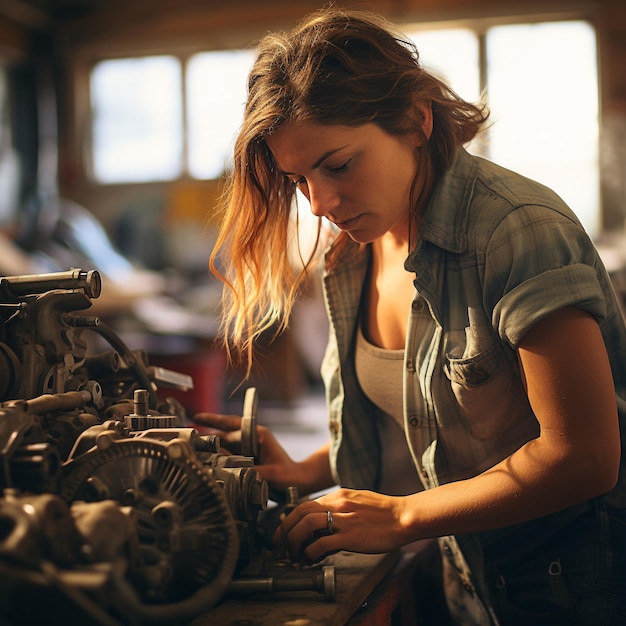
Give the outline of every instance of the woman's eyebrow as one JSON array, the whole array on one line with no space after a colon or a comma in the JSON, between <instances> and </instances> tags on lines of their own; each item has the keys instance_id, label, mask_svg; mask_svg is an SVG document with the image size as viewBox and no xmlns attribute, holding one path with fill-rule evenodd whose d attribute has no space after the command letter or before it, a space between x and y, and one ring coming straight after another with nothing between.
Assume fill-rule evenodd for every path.
<instances>
[{"instance_id":1,"label":"woman's eyebrow","mask_svg":"<svg viewBox=\"0 0 626 626\"><path fill-rule=\"evenodd\" d=\"M330 150L326 152L313 164L312 169L314 170L320 167L321 164L328 158L337 152L338 152L348 146L342 146L335 149ZM292 172L280 171L281 174L287 176L296 174Z\"/></svg>"}]
</instances>

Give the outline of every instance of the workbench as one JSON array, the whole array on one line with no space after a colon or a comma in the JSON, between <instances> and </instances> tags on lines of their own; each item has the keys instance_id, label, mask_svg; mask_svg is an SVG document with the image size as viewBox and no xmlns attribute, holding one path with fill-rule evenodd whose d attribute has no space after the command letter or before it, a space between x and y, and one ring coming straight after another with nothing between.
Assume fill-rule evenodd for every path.
<instances>
[{"instance_id":1,"label":"workbench","mask_svg":"<svg viewBox=\"0 0 626 626\"><path fill-rule=\"evenodd\" d=\"M436 622L420 620L419 615L432 612L433 606L424 611L416 606L417 598L433 598L428 582L420 591L415 589L416 580L423 580L433 562L433 542L426 541L413 544L410 548L387 554L375 555L340 552L324 560L319 566L334 566L336 579L336 601L327 601L320 593L313 591L277 592L270 596L249 594L233 596L227 595L220 604L192 621L190 626L388 626L399 624L422 625L427 626Z\"/></svg>"}]
</instances>

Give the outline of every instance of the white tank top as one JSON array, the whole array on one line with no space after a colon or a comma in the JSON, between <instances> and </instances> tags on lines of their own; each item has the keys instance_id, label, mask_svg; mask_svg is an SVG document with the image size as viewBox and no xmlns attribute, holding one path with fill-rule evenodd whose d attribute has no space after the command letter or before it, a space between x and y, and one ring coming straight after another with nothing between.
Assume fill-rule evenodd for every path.
<instances>
[{"instance_id":1,"label":"white tank top","mask_svg":"<svg viewBox=\"0 0 626 626\"><path fill-rule=\"evenodd\" d=\"M362 390L369 400L382 411L377 427L381 445L381 476L379 491L389 495L404 495L421 491L423 487L410 454L404 431L403 406L403 381L404 349L390 350L377 347L366 340L359 325L357 336L355 359L355 367L357 378Z\"/></svg>"}]
</instances>

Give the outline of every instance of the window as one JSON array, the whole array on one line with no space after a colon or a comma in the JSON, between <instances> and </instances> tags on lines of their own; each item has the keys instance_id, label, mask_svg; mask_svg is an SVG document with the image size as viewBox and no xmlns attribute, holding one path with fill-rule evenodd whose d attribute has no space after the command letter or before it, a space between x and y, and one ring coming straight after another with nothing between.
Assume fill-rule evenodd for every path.
<instances>
[{"instance_id":1,"label":"window","mask_svg":"<svg viewBox=\"0 0 626 626\"><path fill-rule=\"evenodd\" d=\"M480 84L486 85L491 118L485 142L467 148L482 153L493 161L543 183L559 193L575 212L591 236L597 236L599 229L598 83L595 32L589 23L582 21L564 21L527 24L504 25L490 28L485 33L485 59L479 58L479 35L468 29L446 29L411 33L410 27L405 28L417 45L423 63L441 73L454 90L466 99L476 100ZM486 68L485 75L479 76L479 67Z\"/></svg>"},{"instance_id":2,"label":"window","mask_svg":"<svg viewBox=\"0 0 626 626\"><path fill-rule=\"evenodd\" d=\"M246 96L246 79L254 59L254 51L247 50L210 52L196 54L190 59L187 69L187 131L189 172L194 178L205 179L215 179L231 166L233 142L236 131L241 123Z\"/></svg>"},{"instance_id":3,"label":"window","mask_svg":"<svg viewBox=\"0 0 626 626\"><path fill-rule=\"evenodd\" d=\"M590 24L580 22L568 22L501 26L490 30L487 37L488 95L493 117L489 138L489 156L495 161L546 184L560 194L576 213L590 235L595 236L599 230L599 153L598 88L595 34Z\"/></svg>"},{"instance_id":4,"label":"window","mask_svg":"<svg viewBox=\"0 0 626 626\"><path fill-rule=\"evenodd\" d=\"M160 56L106 60L96 64L91 74L92 122L92 163L94 180L103 183L117 183L174 180L184 173L198 179L217 179L229 165L233 139L242 118L246 89L246 78L253 61L254 52L250 50L201 52L191 57L186 65L183 83L183 62L174 56Z\"/></svg>"},{"instance_id":5,"label":"window","mask_svg":"<svg viewBox=\"0 0 626 626\"><path fill-rule=\"evenodd\" d=\"M479 40L474 31L463 28L451 28L453 29L428 30L413 34L407 33L418 47L419 59L422 64L441 77L463 98L470 101L476 101L480 98L479 47Z\"/></svg>"},{"instance_id":6,"label":"window","mask_svg":"<svg viewBox=\"0 0 626 626\"><path fill-rule=\"evenodd\" d=\"M140 58L108 60L98 63L91 74L93 165L93 174L96 180L103 183L138 182L175 179L182 172L182 136L181 70L179 61L170 55Z\"/></svg>"},{"instance_id":7,"label":"window","mask_svg":"<svg viewBox=\"0 0 626 626\"><path fill-rule=\"evenodd\" d=\"M468 28L401 27L416 42L423 64L443 76L461 97L475 102L485 86L491 113L491 125L484 139L472 143L467 148L554 188L575 211L592 237L599 232L598 85L595 32L589 23L577 20L494 26L481 32ZM93 176L101 183L178 179L182 174L198 179L217 179L230 164L232 143L242 117L246 78L254 58L254 50L198 52L187 60L165 56L100 61L94 68L91 79L93 118Z\"/></svg>"}]
</instances>

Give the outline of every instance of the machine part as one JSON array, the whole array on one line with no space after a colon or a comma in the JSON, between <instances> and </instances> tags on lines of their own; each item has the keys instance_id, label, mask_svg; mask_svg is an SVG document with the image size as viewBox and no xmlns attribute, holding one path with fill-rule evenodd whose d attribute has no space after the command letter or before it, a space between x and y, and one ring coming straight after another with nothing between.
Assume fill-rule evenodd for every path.
<instances>
[{"instance_id":1,"label":"machine part","mask_svg":"<svg viewBox=\"0 0 626 626\"><path fill-rule=\"evenodd\" d=\"M171 415L149 414L149 403L150 399L147 391L143 389L138 389L134 391L133 413L129 414L124 417L124 424L126 428L132 431L139 431L148 429L171 428L175 428L178 424L178 419L176 415Z\"/></svg>"},{"instance_id":2,"label":"machine part","mask_svg":"<svg viewBox=\"0 0 626 626\"><path fill-rule=\"evenodd\" d=\"M0 404L0 488L18 488L32 493L57 492L60 475L61 456L53 441L47 435L38 416L28 409L27 401L19 400Z\"/></svg>"},{"instance_id":3,"label":"machine part","mask_svg":"<svg viewBox=\"0 0 626 626\"><path fill-rule=\"evenodd\" d=\"M4 277L0 278L0 295L5 299L37 294L59 289L64 290L83 290L88 298L99 298L101 291L102 281L99 273L95 270L87 271L79 269L73 269L68 271L45 274Z\"/></svg>"},{"instance_id":4,"label":"machine part","mask_svg":"<svg viewBox=\"0 0 626 626\"><path fill-rule=\"evenodd\" d=\"M16 490L5 490L0 501L0 612L2 624L25 625L49 623L51 615L61 616L65 624L92 624L100 626L123 626L111 613L118 614L115 605L107 607L106 599L120 582L129 557L137 552L132 548L136 543L136 525L130 509L117 507L113 502L75 503L71 507L58 496L50 494L35 495L23 494Z\"/></svg>"},{"instance_id":5,"label":"machine part","mask_svg":"<svg viewBox=\"0 0 626 626\"><path fill-rule=\"evenodd\" d=\"M256 388L251 387L246 390L244 398L243 410L241 420L241 426L239 430L231 431L224 435L223 442L230 453L247 457L253 460L258 460L258 454L259 448L257 430L257 415L258 397Z\"/></svg>"},{"instance_id":6,"label":"machine part","mask_svg":"<svg viewBox=\"0 0 626 626\"><path fill-rule=\"evenodd\" d=\"M118 439L116 433L104 430L97 438L96 448L67 463L61 496L70 502L79 500L92 501L110 499L124 506L132 505L138 520L140 562L131 567L130 575L136 595L126 590L119 598L127 610L143 619L166 621L188 617L213 606L221 598L233 576L238 554L237 531L221 490L211 475L197 460L189 444L180 437L167 442L144 438Z\"/></svg>"},{"instance_id":7,"label":"machine part","mask_svg":"<svg viewBox=\"0 0 626 626\"><path fill-rule=\"evenodd\" d=\"M81 555L82 541L73 524L69 509L64 501L56 495L48 494L21 496L18 491L9 489L3 492L3 497L0 501L0 559L9 559L14 563L19 563L30 569L38 569L41 560L50 560L65 565L77 562Z\"/></svg>"},{"instance_id":8,"label":"machine part","mask_svg":"<svg viewBox=\"0 0 626 626\"><path fill-rule=\"evenodd\" d=\"M6 398L13 397L18 388L18 383L21 373L21 365L18 358L10 347L0 342L0 398Z\"/></svg>"},{"instance_id":9,"label":"machine part","mask_svg":"<svg viewBox=\"0 0 626 626\"><path fill-rule=\"evenodd\" d=\"M150 403L152 407L156 408L158 401L157 399L155 386L149 378L145 365L138 360L135 353L129 349L117 334L107 325L103 323L98 319L96 324L92 328L117 351L128 367L132 372L142 388L147 389L150 397ZM81 318L76 316L76 325L80 325Z\"/></svg>"},{"instance_id":10,"label":"machine part","mask_svg":"<svg viewBox=\"0 0 626 626\"><path fill-rule=\"evenodd\" d=\"M233 454L223 454L219 437L178 426L188 422L184 405L170 397L157 405L157 383L180 389L193 388L192 378L150 366L143 350L130 351L118 335L95 316L81 314L101 292L99 273L73 270L51 274L0 278L0 615L15 626L47 622L50 612L62 615L66 623L106 626L184 623L213 607L228 590L232 580L243 577L249 587L294 591L314 589L331 599L331 574L304 573L271 550L272 533L265 522L278 522L278 515L267 509L268 485L253 466L258 455L256 388L246 391L241 428L223 443ZM92 356L84 332L97 333L113 349ZM285 512L297 504L297 493L292 492ZM262 567L266 558L278 568Z\"/></svg>"},{"instance_id":11,"label":"machine part","mask_svg":"<svg viewBox=\"0 0 626 626\"><path fill-rule=\"evenodd\" d=\"M324 566L319 570L313 571L308 574L291 572L287 575L258 578L243 577L232 580L227 591L232 594L270 594L282 592L305 591L313 591L324 595L325 601L332 602L336 601L336 576L334 566Z\"/></svg>"},{"instance_id":12,"label":"machine part","mask_svg":"<svg viewBox=\"0 0 626 626\"><path fill-rule=\"evenodd\" d=\"M139 550L137 534L137 519L133 507L121 507L111 500L104 500L96 502L90 502L78 501L71 504L70 511L76 528L84 542L81 550L84 557L92 563L112 562L125 556L132 564L138 557Z\"/></svg>"},{"instance_id":13,"label":"machine part","mask_svg":"<svg viewBox=\"0 0 626 626\"><path fill-rule=\"evenodd\" d=\"M56 289L42 294L24 296L16 312L5 318L10 309L0 308L0 339L5 357L3 363L7 380L13 380L15 384L8 384L0 400L7 400L17 398L29 399L47 393L61 393L76 388L69 384L84 361L87 345L82 339L81 332L74 329L67 321L69 311L88 308L91 304L85 293L77 290L65 291ZM5 291L1 287L5 279L0 279L0 292Z\"/></svg>"},{"instance_id":14,"label":"machine part","mask_svg":"<svg viewBox=\"0 0 626 626\"><path fill-rule=\"evenodd\" d=\"M41 415L57 411L66 411L84 407L92 398L92 393L87 389L80 391L73 391L57 394L45 394L26 401L26 409L31 412L37 415Z\"/></svg>"},{"instance_id":15,"label":"machine part","mask_svg":"<svg viewBox=\"0 0 626 626\"><path fill-rule=\"evenodd\" d=\"M56 484L59 476L60 460L58 453L54 446L47 442L39 442L37 443L26 443L17 448L11 460L11 483L22 486L31 492L38 492L47 491Z\"/></svg>"},{"instance_id":16,"label":"machine part","mask_svg":"<svg viewBox=\"0 0 626 626\"><path fill-rule=\"evenodd\" d=\"M246 390L244 398L243 410L241 424L241 454L257 460L259 451L257 431L257 421L258 395L256 388L251 387Z\"/></svg>"},{"instance_id":17,"label":"machine part","mask_svg":"<svg viewBox=\"0 0 626 626\"><path fill-rule=\"evenodd\" d=\"M178 389L184 391L188 391L194 389L193 379L188 375L177 372L158 366L150 366L151 377L154 379L157 384L159 383L166 387Z\"/></svg>"}]
</instances>

